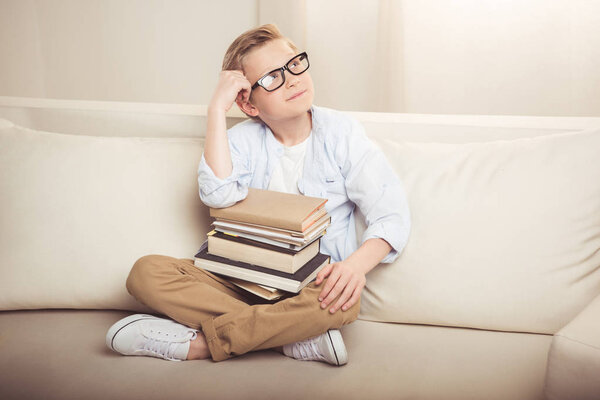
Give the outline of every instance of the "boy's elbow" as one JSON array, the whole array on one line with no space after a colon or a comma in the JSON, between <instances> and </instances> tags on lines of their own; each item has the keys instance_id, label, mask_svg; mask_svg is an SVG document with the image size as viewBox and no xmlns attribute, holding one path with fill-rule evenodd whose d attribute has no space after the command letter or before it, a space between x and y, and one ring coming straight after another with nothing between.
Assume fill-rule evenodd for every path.
<instances>
[{"instance_id":1,"label":"boy's elbow","mask_svg":"<svg viewBox=\"0 0 600 400\"><path fill-rule=\"evenodd\" d=\"M201 200L207 207L214 208L226 208L236 203L234 202L228 202L221 199L215 198L215 196L207 196L205 197L201 196Z\"/></svg>"},{"instance_id":2,"label":"boy's elbow","mask_svg":"<svg viewBox=\"0 0 600 400\"><path fill-rule=\"evenodd\" d=\"M201 201L207 206L213 208L225 208L233 205L247 196L248 190L247 186L238 188L235 184L233 185L227 185L230 187L222 187L216 190L209 192L207 192L200 186L199 194Z\"/></svg>"},{"instance_id":3,"label":"boy's elbow","mask_svg":"<svg viewBox=\"0 0 600 400\"><path fill-rule=\"evenodd\" d=\"M213 208L223 208L228 207L245 198L248 192L248 188L252 175L245 170L234 173L225 179L221 179L213 175L211 171L200 168L198 174L198 180L199 196L202 202L206 205Z\"/></svg>"}]
</instances>

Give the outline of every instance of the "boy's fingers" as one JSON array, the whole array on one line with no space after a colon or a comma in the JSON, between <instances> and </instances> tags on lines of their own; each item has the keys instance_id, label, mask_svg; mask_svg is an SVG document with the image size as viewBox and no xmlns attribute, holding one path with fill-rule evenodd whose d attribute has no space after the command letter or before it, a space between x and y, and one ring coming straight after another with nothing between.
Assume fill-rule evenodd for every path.
<instances>
[{"instance_id":1,"label":"boy's fingers","mask_svg":"<svg viewBox=\"0 0 600 400\"><path fill-rule=\"evenodd\" d=\"M245 89L243 89L238 92L238 96L242 102L247 102L248 99L247 92Z\"/></svg>"},{"instance_id":2,"label":"boy's fingers","mask_svg":"<svg viewBox=\"0 0 600 400\"><path fill-rule=\"evenodd\" d=\"M358 300L360 296L362 289L359 285L354 291L353 295L352 296L348 302L342 307L342 310L345 311L352 307Z\"/></svg>"},{"instance_id":3,"label":"boy's fingers","mask_svg":"<svg viewBox=\"0 0 600 400\"><path fill-rule=\"evenodd\" d=\"M317 275L316 284L319 285L328 274L330 267L331 264L329 264L323 268Z\"/></svg>"},{"instance_id":4,"label":"boy's fingers","mask_svg":"<svg viewBox=\"0 0 600 400\"><path fill-rule=\"evenodd\" d=\"M250 92L251 92L251 88L250 84L246 81L243 81L241 85L241 91L242 91L249 96Z\"/></svg>"},{"instance_id":5,"label":"boy's fingers","mask_svg":"<svg viewBox=\"0 0 600 400\"><path fill-rule=\"evenodd\" d=\"M328 277L327 281L321 292L319 296L320 301L322 301L329 293L335 285L337 281L341 275L338 269L336 267L335 269L335 264L331 264L331 267L327 273Z\"/></svg>"},{"instance_id":6,"label":"boy's fingers","mask_svg":"<svg viewBox=\"0 0 600 400\"><path fill-rule=\"evenodd\" d=\"M317 285L321 284L323 280L324 279L328 276L332 268L332 264L329 264L323 268L317 275L316 284Z\"/></svg>"},{"instance_id":7,"label":"boy's fingers","mask_svg":"<svg viewBox=\"0 0 600 400\"><path fill-rule=\"evenodd\" d=\"M240 83L243 88L249 90L251 89L251 85L249 81L243 76L242 76L238 78Z\"/></svg>"},{"instance_id":8,"label":"boy's fingers","mask_svg":"<svg viewBox=\"0 0 600 400\"><path fill-rule=\"evenodd\" d=\"M334 269L333 269L326 283L319 296L319 301L323 301L324 298L330 294L330 292L340 277L340 274L338 270ZM327 303L325 303L326 307Z\"/></svg>"},{"instance_id":9,"label":"boy's fingers","mask_svg":"<svg viewBox=\"0 0 600 400\"><path fill-rule=\"evenodd\" d=\"M347 285L350 279L348 277L341 275L332 289L323 301L322 306L324 308L326 307L334 301Z\"/></svg>"},{"instance_id":10,"label":"boy's fingers","mask_svg":"<svg viewBox=\"0 0 600 400\"><path fill-rule=\"evenodd\" d=\"M229 70L228 72L233 75L238 76L245 77L243 73L243 71L239 70ZM227 71L222 71L225 72Z\"/></svg>"},{"instance_id":11,"label":"boy's fingers","mask_svg":"<svg viewBox=\"0 0 600 400\"><path fill-rule=\"evenodd\" d=\"M333 313L340 309L341 306L350 298L356 287L356 283L354 281L350 281L345 287L343 291L335 305L330 309L330 312Z\"/></svg>"}]
</instances>

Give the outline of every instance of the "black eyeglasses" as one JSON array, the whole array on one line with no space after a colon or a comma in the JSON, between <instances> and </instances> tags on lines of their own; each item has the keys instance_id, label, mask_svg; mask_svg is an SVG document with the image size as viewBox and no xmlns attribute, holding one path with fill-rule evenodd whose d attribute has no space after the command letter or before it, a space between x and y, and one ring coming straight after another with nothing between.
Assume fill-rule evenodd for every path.
<instances>
[{"instance_id":1,"label":"black eyeglasses","mask_svg":"<svg viewBox=\"0 0 600 400\"><path fill-rule=\"evenodd\" d=\"M252 86L252 90L259 86L265 89L266 91L271 92L281 87L285 82L285 76L284 72L285 70L294 75L299 75L305 72L309 67L309 61L306 51L295 56L284 65L283 67L273 70L262 77Z\"/></svg>"}]
</instances>

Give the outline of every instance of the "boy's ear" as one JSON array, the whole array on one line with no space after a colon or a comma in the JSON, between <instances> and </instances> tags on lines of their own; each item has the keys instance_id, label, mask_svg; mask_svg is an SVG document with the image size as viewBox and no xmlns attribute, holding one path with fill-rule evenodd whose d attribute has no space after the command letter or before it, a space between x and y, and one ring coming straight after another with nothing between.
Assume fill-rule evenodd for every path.
<instances>
[{"instance_id":1,"label":"boy's ear","mask_svg":"<svg viewBox=\"0 0 600 400\"><path fill-rule=\"evenodd\" d=\"M248 101L240 100L241 99L236 99L236 103L241 110L248 115L254 117L258 116L259 112L257 108Z\"/></svg>"}]
</instances>

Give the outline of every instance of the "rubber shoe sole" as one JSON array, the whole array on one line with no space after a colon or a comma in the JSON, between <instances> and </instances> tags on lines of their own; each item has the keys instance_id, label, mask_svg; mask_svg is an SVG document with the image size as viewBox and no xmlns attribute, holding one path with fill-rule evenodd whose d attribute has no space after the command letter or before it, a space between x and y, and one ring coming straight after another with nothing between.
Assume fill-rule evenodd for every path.
<instances>
[{"instance_id":1,"label":"rubber shoe sole","mask_svg":"<svg viewBox=\"0 0 600 400\"><path fill-rule=\"evenodd\" d=\"M135 314L120 320L111 326L108 331L106 337L106 344L108 348L114 351L121 352L114 347L114 340L117 334L123 329L127 326L131 324L140 320L149 319L156 319L157 317L151 315L143 314Z\"/></svg>"},{"instance_id":2,"label":"rubber shoe sole","mask_svg":"<svg viewBox=\"0 0 600 400\"><path fill-rule=\"evenodd\" d=\"M348 356L346 348L340 331L336 329L334 330L328 330L327 333L332 350L336 360L336 365L340 366L346 364L348 360Z\"/></svg>"}]
</instances>

